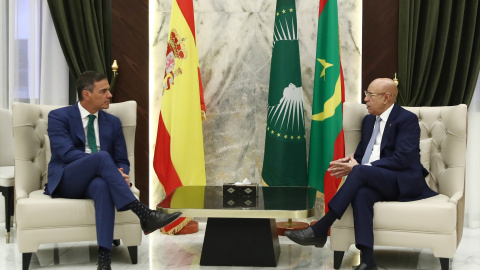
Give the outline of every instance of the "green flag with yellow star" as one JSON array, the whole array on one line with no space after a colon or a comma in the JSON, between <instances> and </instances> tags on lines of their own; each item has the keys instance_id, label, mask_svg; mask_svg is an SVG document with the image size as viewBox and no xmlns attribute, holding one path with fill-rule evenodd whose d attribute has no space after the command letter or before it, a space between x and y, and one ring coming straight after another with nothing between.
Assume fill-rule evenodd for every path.
<instances>
[{"instance_id":1,"label":"green flag with yellow star","mask_svg":"<svg viewBox=\"0 0 480 270\"><path fill-rule=\"evenodd\" d=\"M309 177L308 182L310 186L325 194L325 211L328 212L328 203L336 192L340 184L340 179L336 179L329 174L327 170L331 161L344 157L344 141L342 112L344 97L344 90L343 75L341 66L337 0L320 0L320 8L318 26L316 60L313 95L312 116L310 139L309 164Z\"/></svg>"},{"instance_id":2,"label":"green flag with yellow star","mask_svg":"<svg viewBox=\"0 0 480 270\"><path fill-rule=\"evenodd\" d=\"M307 186L307 178L306 145L305 134L303 96L296 15L295 0L277 0L273 38L273 46L269 89L267 123L266 132L264 160L262 174L263 180L270 186Z\"/></svg>"}]
</instances>

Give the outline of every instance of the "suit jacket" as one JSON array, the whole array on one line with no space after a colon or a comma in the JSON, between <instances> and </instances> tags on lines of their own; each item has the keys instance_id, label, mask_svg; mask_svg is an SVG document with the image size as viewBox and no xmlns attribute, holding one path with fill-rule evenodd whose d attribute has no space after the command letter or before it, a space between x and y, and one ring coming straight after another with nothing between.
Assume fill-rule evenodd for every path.
<instances>
[{"instance_id":1,"label":"suit jacket","mask_svg":"<svg viewBox=\"0 0 480 270\"><path fill-rule=\"evenodd\" d=\"M45 188L45 194L53 194L53 192L61 181L65 166L91 154L85 153L85 133L77 102L76 104L50 111L48 118L48 133L50 141L52 156L48 166L48 183ZM101 151L106 151L111 155L118 168L122 168L125 174L129 173L129 164L125 140L119 118L100 110L98 113L98 118L99 136Z\"/></svg>"},{"instance_id":2,"label":"suit jacket","mask_svg":"<svg viewBox=\"0 0 480 270\"><path fill-rule=\"evenodd\" d=\"M399 197L399 201L409 201L427 198L438 194L429 188L424 178L429 174L420 162L420 150L419 146L420 130L417 116L399 106L395 103L386 123L380 147L380 159L371 163L372 166L384 168L395 172L397 176L397 180L400 193ZM372 134L376 119L375 115L370 115L365 116L362 124L362 133L360 142L355 152L354 157L360 164Z\"/></svg>"}]
</instances>

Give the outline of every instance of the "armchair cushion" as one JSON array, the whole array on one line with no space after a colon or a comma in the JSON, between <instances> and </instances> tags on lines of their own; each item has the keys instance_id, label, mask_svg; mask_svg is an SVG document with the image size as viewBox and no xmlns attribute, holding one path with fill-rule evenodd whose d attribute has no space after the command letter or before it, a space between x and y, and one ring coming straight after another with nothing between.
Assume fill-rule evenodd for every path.
<instances>
[{"instance_id":1,"label":"armchair cushion","mask_svg":"<svg viewBox=\"0 0 480 270\"><path fill-rule=\"evenodd\" d=\"M439 195L426 199L408 202L377 202L374 206L374 230L416 231L415 230L435 233L451 233L456 227L456 203L449 203L449 199L446 195L439 194ZM336 221L335 227L352 227L353 223L353 214L352 209L350 206L343 216L341 220ZM435 220L435 222L430 221Z\"/></svg>"},{"instance_id":2,"label":"armchair cushion","mask_svg":"<svg viewBox=\"0 0 480 270\"><path fill-rule=\"evenodd\" d=\"M17 210L23 214L17 217L17 224L21 224L21 229L29 229L53 227L65 227L82 225L83 226L95 226L95 213L94 206L91 200L83 199L71 199L57 198L53 199L49 196L43 194L43 190L38 190L29 194L29 200L25 200L18 204ZM116 213L115 220L115 224L128 223L138 219L135 214L131 211L125 211L120 214ZM137 191L136 198L139 195ZM54 211L49 210L54 209Z\"/></svg>"},{"instance_id":3,"label":"armchair cushion","mask_svg":"<svg viewBox=\"0 0 480 270\"><path fill-rule=\"evenodd\" d=\"M0 166L0 186L9 187L14 186L14 166Z\"/></svg>"}]
</instances>

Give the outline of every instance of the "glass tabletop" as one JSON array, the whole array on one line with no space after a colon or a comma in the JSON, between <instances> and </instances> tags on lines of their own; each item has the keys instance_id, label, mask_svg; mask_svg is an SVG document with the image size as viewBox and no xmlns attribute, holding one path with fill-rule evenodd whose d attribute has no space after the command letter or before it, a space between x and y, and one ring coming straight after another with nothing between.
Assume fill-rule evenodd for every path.
<instances>
[{"instance_id":1,"label":"glass tabletop","mask_svg":"<svg viewBox=\"0 0 480 270\"><path fill-rule=\"evenodd\" d=\"M250 218L307 218L314 215L314 209L316 194L316 189L309 187L258 187L257 196L241 197L227 196L223 196L223 186L184 186L178 188L157 205L157 210L167 213L172 213L176 211L182 211L182 216L197 217L217 217Z\"/></svg>"}]
</instances>

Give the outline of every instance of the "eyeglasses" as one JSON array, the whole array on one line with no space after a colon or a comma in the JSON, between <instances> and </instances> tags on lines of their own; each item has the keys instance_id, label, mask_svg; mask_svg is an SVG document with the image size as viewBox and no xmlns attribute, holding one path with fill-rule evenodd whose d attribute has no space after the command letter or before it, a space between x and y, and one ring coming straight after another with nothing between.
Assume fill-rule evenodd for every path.
<instances>
[{"instance_id":1,"label":"eyeglasses","mask_svg":"<svg viewBox=\"0 0 480 270\"><path fill-rule=\"evenodd\" d=\"M378 93L371 93L367 91L364 91L365 96L373 97L372 96L387 94L386 93L388 92Z\"/></svg>"}]
</instances>

